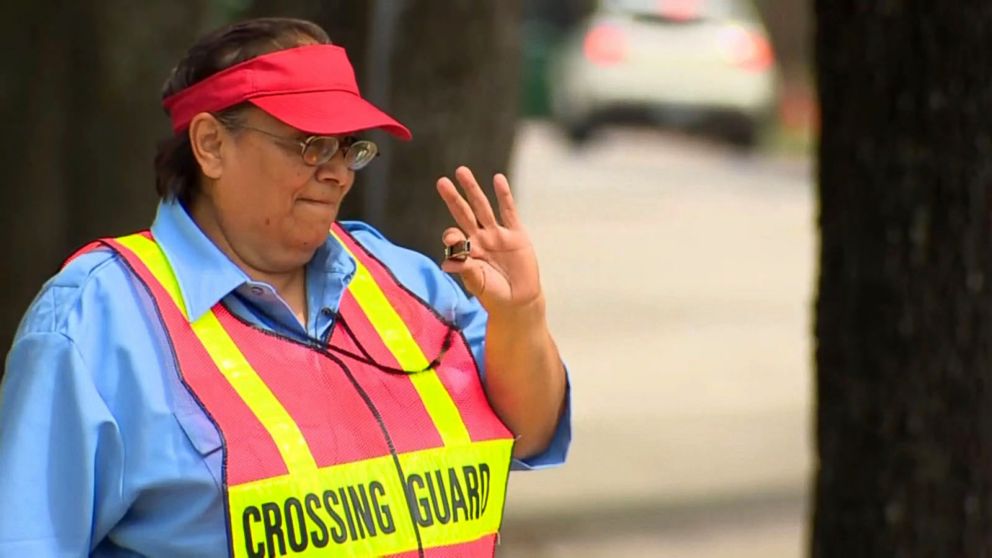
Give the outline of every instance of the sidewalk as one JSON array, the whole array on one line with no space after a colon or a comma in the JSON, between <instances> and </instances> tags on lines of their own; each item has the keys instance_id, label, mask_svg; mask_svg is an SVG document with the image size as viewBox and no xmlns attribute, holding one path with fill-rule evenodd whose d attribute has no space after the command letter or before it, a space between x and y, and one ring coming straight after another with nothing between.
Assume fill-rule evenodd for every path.
<instances>
[{"instance_id":1,"label":"sidewalk","mask_svg":"<svg viewBox=\"0 0 992 558\"><path fill-rule=\"evenodd\" d=\"M624 514L601 514L585 517L560 514L532 522L506 524L497 556L501 558L567 558L630 557L649 556L653 558L765 558L801 556L805 554L803 524L805 509L802 501L790 495L767 495L762 497L740 497L719 501L677 505L667 508L654 506Z\"/></svg>"},{"instance_id":2,"label":"sidewalk","mask_svg":"<svg viewBox=\"0 0 992 558\"><path fill-rule=\"evenodd\" d=\"M798 556L810 464L808 439L811 384L810 312L815 243L809 162L763 160L731 154L715 147L646 131L619 131L583 152L568 151L546 125L532 124L522 128L513 178L522 212L537 246L549 303L549 318L573 379L574 441L568 466L560 470L512 475L502 556ZM705 524L709 538L752 539L749 547L734 543L737 552L714 554L679 545L682 510L734 510L757 521L750 530L731 516L716 524L690 522L689 532ZM654 540L660 545L641 553L616 549L617 539L600 548L596 543L610 521L637 525L623 540ZM555 551L561 525L584 524L592 534L578 553ZM510 541L531 541L528 551L513 550ZM748 504L770 501L780 505L749 508ZM665 554L665 546L682 551Z\"/></svg>"}]
</instances>

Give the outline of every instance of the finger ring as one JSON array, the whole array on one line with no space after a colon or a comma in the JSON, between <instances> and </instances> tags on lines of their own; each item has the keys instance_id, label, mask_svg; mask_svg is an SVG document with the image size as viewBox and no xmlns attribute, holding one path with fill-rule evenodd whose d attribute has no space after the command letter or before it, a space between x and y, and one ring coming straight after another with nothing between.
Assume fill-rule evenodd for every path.
<instances>
[{"instance_id":1,"label":"finger ring","mask_svg":"<svg viewBox=\"0 0 992 558\"><path fill-rule=\"evenodd\" d=\"M455 243L449 246L445 246L444 251L444 255L445 259L463 261L468 258L471 250L471 245L470 240L466 239Z\"/></svg>"}]
</instances>

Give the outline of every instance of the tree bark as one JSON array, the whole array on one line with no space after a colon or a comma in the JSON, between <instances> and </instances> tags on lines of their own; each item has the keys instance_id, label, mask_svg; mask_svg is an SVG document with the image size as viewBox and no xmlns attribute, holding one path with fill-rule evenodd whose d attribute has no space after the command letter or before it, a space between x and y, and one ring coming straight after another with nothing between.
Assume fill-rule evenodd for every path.
<instances>
[{"instance_id":1,"label":"tree bark","mask_svg":"<svg viewBox=\"0 0 992 558\"><path fill-rule=\"evenodd\" d=\"M479 1L475 0L407 0L398 26L391 66L392 76L387 105L399 119L412 129L415 138L408 144L391 146L395 151L388 173L385 222L376 223L390 238L437 258L441 251L440 235L444 228L455 224L435 191L435 180L442 175L450 176L458 165L468 165L490 195L493 173L507 170L514 138L518 111L520 63L520 0Z\"/></svg>"},{"instance_id":2,"label":"tree bark","mask_svg":"<svg viewBox=\"0 0 992 558\"><path fill-rule=\"evenodd\" d=\"M11 53L0 82L0 121L4 121L4 134L0 135L0 230L7 241L7 264L0 278L0 345L6 353L19 319L45 279L55 273L72 250L97 237L123 234L149 225L155 205L152 159L156 140L168 134L168 123L160 106L160 88L171 67L201 29L218 22L220 16L209 0L137 3L121 0L92 3L61 1L42 3L20 2L6 3L0 22L3 52Z\"/></svg>"},{"instance_id":3,"label":"tree bark","mask_svg":"<svg viewBox=\"0 0 992 558\"><path fill-rule=\"evenodd\" d=\"M992 230L990 184L992 173L992 84L986 52L992 21L992 3L965 3L817 0L816 62L823 119L819 173L821 260L816 326L818 475L816 479L812 555L816 557L979 557L992 556L992 297Z\"/></svg>"}]
</instances>

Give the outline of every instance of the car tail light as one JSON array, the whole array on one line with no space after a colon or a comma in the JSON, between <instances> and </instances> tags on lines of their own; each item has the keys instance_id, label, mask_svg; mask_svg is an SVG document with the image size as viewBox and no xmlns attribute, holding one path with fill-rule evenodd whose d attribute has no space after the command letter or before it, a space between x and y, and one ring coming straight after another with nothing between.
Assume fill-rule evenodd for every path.
<instances>
[{"instance_id":1,"label":"car tail light","mask_svg":"<svg viewBox=\"0 0 992 558\"><path fill-rule=\"evenodd\" d=\"M702 0L658 0L657 5L657 11L661 16L674 21L690 21L696 19L700 16Z\"/></svg>"},{"instance_id":2,"label":"car tail light","mask_svg":"<svg viewBox=\"0 0 992 558\"><path fill-rule=\"evenodd\" d=\"M770 68L774 61L774 54L768 39L762 34L738 25L732 25L725 28L720 36L721 46L729 63L749 70L760 71Z\"/></svg>"},{"instance_id":3,"label":"car tail light","mask_svg":"<svg viewBox=\"0 0 992 558\"><path fill-rule=\"evenodd\" d=\"M607 24L600 24L590 29L584 38L583 51L586 59L596 64L603 65L611 65L621 62L626 54L626 39L622 30L615 26Z\"/></svg>"}]
</instances>

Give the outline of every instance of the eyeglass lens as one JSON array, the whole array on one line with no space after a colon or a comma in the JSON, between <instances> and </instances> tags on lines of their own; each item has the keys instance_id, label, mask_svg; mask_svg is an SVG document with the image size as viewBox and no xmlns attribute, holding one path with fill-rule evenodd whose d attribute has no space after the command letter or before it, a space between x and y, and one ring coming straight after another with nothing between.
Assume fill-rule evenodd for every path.
<instances>
[{"instance_id":1,"label":"eyeglass lens","mask_svg":"<svg viewBox=\"0 0 992 558\"><path fill-rule=\"evenodd\" d=\"M343 144L337 137L325 136L314 138L307 143L303 151L303 158L305 163L312 166L321 165L332 159ZM358 170L368 165L377 154L377 146L369 141L360 140L345 145L345 162L351 170Z\"/></svg>"},{"instance_id":2,"label":"eyeglass lens","mask_svg":"<svg viewBox=\"0 0 992 558\"><path fill-rule=\"evenodd\" d=\"M334 137L315 137L308 142L303 151L303 158L305 163L312 166L316 166L324 163L331 159L336 153L340 147L340 143L338 139Z\"/></svg>"}]
</instances>

